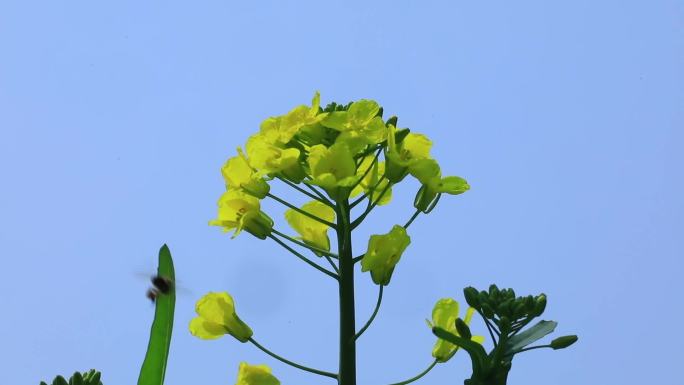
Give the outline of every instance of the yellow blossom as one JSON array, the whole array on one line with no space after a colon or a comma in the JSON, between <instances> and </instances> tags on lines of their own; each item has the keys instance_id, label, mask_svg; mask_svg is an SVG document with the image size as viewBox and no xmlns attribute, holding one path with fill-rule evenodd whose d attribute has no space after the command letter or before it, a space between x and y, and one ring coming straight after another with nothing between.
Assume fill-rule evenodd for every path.
<instances>
[{"instance_id":1,"label":"yellow blossom","mask_svg":"<svg viewBox=\"0 0 684 385\"><path fill-rule=\"evenodd\" d=\"M216 339L226 334L230 334L241 342L247 342L254 332L236 315L233 298L226 292L210 292L197 301L195 309L198 316L191 320L189 327L191 334L202 339Z\"/></svg>"}]
</instances>

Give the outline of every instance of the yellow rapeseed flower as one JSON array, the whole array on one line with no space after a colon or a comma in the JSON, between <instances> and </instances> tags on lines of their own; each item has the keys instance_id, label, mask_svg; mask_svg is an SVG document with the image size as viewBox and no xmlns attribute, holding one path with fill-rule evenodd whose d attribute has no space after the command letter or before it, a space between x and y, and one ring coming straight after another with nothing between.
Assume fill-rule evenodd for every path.
<instances>
[{"instance_id":1,"label":"yellow rapeseed flower","mask_svg":"<svg viewBox=\"0 0 684 385\"><path fill-rule=\"evenodd\" d=\"M392 274L403 253L410 243L410 237L408 236L404 227L395 224L389 233L380 235L371 235L368 244L367 250L361 262L362 272L370 271L374 283L381 285L385 285L389 284Z\"/></svg>"},{"instance_id":2,"label":"yellow rapeseed flower","mask_svg":"<svg viewBox=\"0 0 684 385\"><path fill-rule=\"evenodd\" d=\"M276 377L271 374L271 369L266 365L250 365L245 362L240 363L237 381L235 385L280 385L280 381Z\"/></svg>"},{"instance_id":3,"label":"yellow rapeseed flower","mask_svg":"<svg viewBox=\"0 0 684 385\"><path fill-rule=\"evenodd\" d=\"M236 314L233 298L226 292L210 292L197 301L195 309L198 316L191 320L189 327L191 334L202 339L216 339L226 334L230 334L241 342L246 342L252 336L253 332Z\"/></svg>"},{"instance_id":4,"label":"yellow rapeseed flower","mask_svg":"<svg viewBox=\"0 0 684 385\"><path fill-rule=\"evenodd\" d=\"M444 298L437 301L433 309L432 316L432 322L427 321L430 327L439 327L455 335L459 335L455 325L457 319L459 315L459 303L453 299L449 298ZM456 353L459 347L442 339L438 339L433 348L432 355L439 362L446 362ZM469 325L473 315L474 309L469 307L466 312L464 320L465 324ZM472 336L471 340L481 344L485 341L483 336Z\"/></svg>"},{"instance_id":5,"label":"yellow rapeseed flower","mask_svg":"<svg viewBox=\"0 0 684 385\"><path fill-rule=\"evenodd\" d=\"M301 238L305 243L320 249L330 250L330 241L327 232L330 227L297 211L289 208L285 213L285 217L288 223L296 232L300 234ZM322 219L329 222L335 221L335 212L331 207L318 201L314 200L303 205L300 209Z\"/></svg>"}]
</instances>

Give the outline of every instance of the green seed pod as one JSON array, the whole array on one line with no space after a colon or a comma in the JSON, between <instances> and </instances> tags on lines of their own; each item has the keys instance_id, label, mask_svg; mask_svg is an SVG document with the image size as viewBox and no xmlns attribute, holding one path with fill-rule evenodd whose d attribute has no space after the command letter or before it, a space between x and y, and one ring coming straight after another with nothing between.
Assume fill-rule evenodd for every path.
<instances>
[{"instance_id":1,"label":"green seed pod","mask_svg":"<svg viewBox=\"0 0 684 385\"><path fill-rule=\"evenodd\" d=\"M470 340L472 336L471 332L468 326L461 318L457 318L455 322L456 329L459 335L460 336L466 339Z\"/></svg>"},{"instance_id":2,"label":"green seed pod","mask_svg":"<svg viewBox=\"0 0 684 385\"><path fill-rule=\"evenodd\" d=\"M464 296L468 305L474 308L479 308L479 299L477 290L473 287L467 287L465 288L464 289Z\"/></svg>"},{"instance_id":3,"label":"green seed pod","mask_svg":"<svg viewBox=\"0 0 684 385\"><path fill-rule=\"evenodd\" d=\"M567 335L569 336L565 336L559 337L550 342L550 346L555 350L562 349L566 348L575 343L578 339L579 338L575 335Z\"/></svg>"}]
</instances>

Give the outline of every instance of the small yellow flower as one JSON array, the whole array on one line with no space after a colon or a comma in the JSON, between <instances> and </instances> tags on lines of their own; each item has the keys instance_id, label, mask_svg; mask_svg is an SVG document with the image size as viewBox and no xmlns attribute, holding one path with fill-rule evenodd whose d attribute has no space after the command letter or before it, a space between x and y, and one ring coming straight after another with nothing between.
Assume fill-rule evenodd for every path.
<instances>
[{"instance_id":1,"label":"small yellow flower","mask_svg":"<svg viewBox=\"0 0 684 385\"><path fill-rule=\"evenodd\" d=\"M374 283L381 285L385 285L389 284L393 271L401 256L410 243L410 237L408 236L404 227L395 224L389 233L380 235L373 235L370 237L367 250L361 262L362 272L370 271Z\"/></svg>"},{"instance_id":2,"label":"small yellow flower","mask_svg":"<svg viewBox=\"0 0 684 385\"><path fill-rule=\"evenodd\" d=\"M418 209L424 212L429 212L431 206L438 194L445 193L452 195L462 194L470 189L470 187L466 180L457 176L450 176L442 178L440 167L434 159L422 159L417 161L410 167L410 171L413 176L421 182L422 186L418 192L414 201L414 206Z\"/></svg>"},{"instance_id":3,"label":"small yellow flower","mask_svg":"<svg viewBox=\"0 0 684 385\"><path fill-rule=\"evenodd\" d=\"M269 186L263 178L257 175L250 165L247 159L240 148L238 148L239 155L231 158L225 163L221 170L227 188L238 189L244 188L246 192L262 200L271 188Z\"/></svg>"},{"instance_id":4,"label":"small yellow flower","mask_svg":"<svg viewBox=\"0 0 684 385\"><path fill-rule=\"evenodd\" d=\"M216 339L228 333L243 343L249 340L253 333L251 329L236 314L233 298L226 292L210 292L197 301L195 309L198 316L191 320L189 327L191 334L202 339Z\"/></svg>"},{"instance_id":5,"label":"small yellow flower","mask_svg":"<svg viewBox=\"0 0 684 385\"><path fill-rule=\"evenodd\" d=\"M315 247L326 250L330 250L330 242L327 233L329 226L313 219L293 209L290 209L285 212L285 217L290 226L301 235L301 239L306 243ZM335 213L332 208L316 200L304 204L300 209L322 219L329 222L333 222L335 218Z\"/></svg>"},{"instance_id":6,"label":"small yellow flower","mask_svg":"<svg viewBox=\"0 0 684 385\"><path fill-rule=\"evenodd\" d=\"M352 103L347 111L336 111L332 112L321 121L321 125L340 131L340 135L336 138L336 143L346 143L353 155L369 144L376 144L385 140L387 132L385 125L382 119L378 114L380 110L379 104L376 101L363 99Z\"/></svg>"},{"instance_id":7,"label":"small yellow flower","mask_svg":"<svg viewBox=\"0 0 684 385\"><path fill-rule=\"evenodd\" d=\"M250 365L245 362L240 363L237 381L235 385L280 385L280 381L276 377L271 374L271 369L266 365Z\"/></svg>"},{"instance_id":8,"label":"small yellow flower","mask_svg":"<svg viewBox=\"0 0 684 385\"><path fill-rule=\"evenodd\" d=\"M266 135L261 133L250 136L246 144L246 150L252 166L257 169L259 175L265 175L285 171L291 168L299 166L298 162L300 154L300 150L296 148L286 148L282 145L275 143Z\"/></svg>"},{"instance_id":9,"label":"small yellow flower","mask_svg":"<svg viewBox=\"0 0 684 385\"><path fill-rule=\"evenodd\" d=\"M425 135L413 133L408 133L400 143L396 143L396 127L389 125L387 131L388 146L386 152L386 156L388 164L388 178L395 183L401 180L406 174L419 160L430 159L430 151L432 143Z\"/></svg>"},{"instance_id":10,"label":"small yellow flower","mask_svg":"<svg viewBox=\"0 0 684 385\"><path fill-rule=\"evenodd\" d=\"M428 322L429 327L439 327L446 330L455 335L459 335L455 325L457 319L459 315L459 303L453 299L449 298L445 298L438 300L433 309L432 316L432 322ZM438 339L433 348L432 355L439 362L446 362L456 353L459 347L442 339ZM474 312L474 308L468 308L464 320L465 324L469 325ZM480 344L484 342L484 336L472 336L471 340Z\"/></svg>"},{"instance_id":11,"label":"small yellow flower","mask_svg":"<svg viewBox=\"0 0 684 385\"><path fill-rule=\"evenodd\" d=\"M323 187L333 199L337 198L338 187L351 187L358 179L356 176L356 165L352 155L348 147L345 143L336 143L329 147L322 145L315 145L310 148L308 160L309 165L313 179L307 183L309 183Z\"/></svg>"},{"instance_id":12,"label":"small yellow flower","mask_svg":"<svg viewBox=\"0 0 684 385\"><path fill-rule=\"evenodd\" d=\"M233 238L239 234L243 228L260 239L263 239L270 234L273 224L273 220L260 210L260 204L258 199L239 190L229 190L222 195L218 202L218 214L217 219L209 221L210 225L223 227L225 232L235 229Z\"/></svg>"},{"instance_id":13,"label":"small yellow flower","mask_svg":"<svg viewBox=\"0 0 684 385\"><path fill-rule=\"evenodd\" d=\"M373 161L374 156L366 156L357 170L357 177L362 178L357 186L352 191L350 196L353 197L363 192L369 193L371 201L375 202L379 198L378 205L384 205L390 202L392 198L392 187L388 187L389 181L384 177L385 169L385 162ZM381 197L380 194L386 189L387 189ZM371 169L367 172L366 172L369 168Z\"/></svg>"}]
</instances>

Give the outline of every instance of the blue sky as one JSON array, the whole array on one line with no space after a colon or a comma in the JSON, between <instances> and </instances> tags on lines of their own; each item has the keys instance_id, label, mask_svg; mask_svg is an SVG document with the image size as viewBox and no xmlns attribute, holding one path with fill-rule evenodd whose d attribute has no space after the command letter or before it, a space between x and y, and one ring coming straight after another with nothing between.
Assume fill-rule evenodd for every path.
<instances>
[{"instance_id":1,"label":"blue sky","mask_svg":"<svg viewBox=\"0 0 684 385\"><path fill-rule=\"evenodd\" d=\"M233 240L207 225L224 186L218 169L265 119L308 101L318 89L324 102L374 98L404 126L426 134L435 141L433 153L447 173L466 177L473 189L460 197L444 197L435 212L419 218L409 230L413 241L396 270L377 319L359 342L359 384L387 384L411 377L427 367L434 338L424 323L437 299L450 296L462 301L463 286L511 285L520 293L548 293L549 303L545 318L559 321L558 334L579 334L580 343L564 351L533 351L515 360L510 384L679 384L682 334L669 331L684 315L680 293L684 244L684 151L684 4L673 0L632 1L348 2L184 2L180 1L50 2L4 0L0 5L0 262L0 359L4 384L25 384L92 367L102 370L105 384L134 383L144 354L153 308L143 296L148 284L139 274L154 272L159 245L169 243L181 286L167 384L234 384L239 362L268 363L284 384L320 384L328 381L283 365L229 337L214 341L195 340L187 331L195 300L208 291L230 291L240 314L265 346L298 362L334 372L336 365L337 292L332 281L269 243L244 234ZM355 239L360 251L370 235L409 218L416 184L407 183L396 190L393 204L377 210ZM461 353L417 384L460 384L469 373L466 356ZM376 289L364 273L357 278L357 319L365 320L375 303ZM282 225L282 208L266 202L265 209ZM473 329L484 334L483 325L474 322Z\"/></svg>"}]
</instances>

